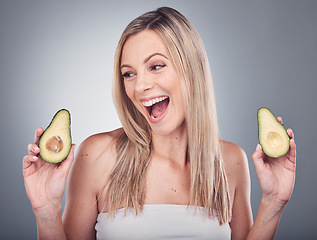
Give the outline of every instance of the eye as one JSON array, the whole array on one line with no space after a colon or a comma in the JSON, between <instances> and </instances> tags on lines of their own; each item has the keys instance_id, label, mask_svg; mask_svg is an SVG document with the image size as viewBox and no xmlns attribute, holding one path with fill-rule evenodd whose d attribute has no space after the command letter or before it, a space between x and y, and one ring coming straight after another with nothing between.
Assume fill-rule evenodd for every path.
<instances>
[{"instance_id":1,"label":"eye","mask_svg":"<svg viewBox=\"0 0 317 240\"><path fill-rule=\"evenodd\" d=\"M134 76L135 75L131 72L127 72L123 74L122 75L122 76L124 79L129 78Z\"/></svg>"},{"instance_id":2,"label":"eye","mask_svg":"<svg viewBox=\"0 0 317 240\"><path fill-rule=\"evenodd\" d=\"M156 65L152 65L150 68L150 69L155 71L165 67L167 65L163 64L154 64Z\"/></svg>"}]
</instances>

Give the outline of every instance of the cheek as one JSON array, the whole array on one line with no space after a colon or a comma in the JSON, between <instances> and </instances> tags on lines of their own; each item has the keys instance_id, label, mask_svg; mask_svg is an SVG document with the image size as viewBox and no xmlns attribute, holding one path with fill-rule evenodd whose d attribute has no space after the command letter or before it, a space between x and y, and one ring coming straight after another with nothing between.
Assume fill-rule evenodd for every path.
<instances>
[{"instance_id":1,"label":"cheek","mask_svg":"<svg viewBox=\"0 0 317 240\"><path fill-rule=\"evenodd\" d=\"M133 103L134 100L134 88L131 83L124 83L124 86L126 94Z\"/></svg>"},{"instance_id":2,"label":"cheek","mask_svg":"<svg viewBox=\"0 0 317 240\"><path fill-rule=\"evenodd\" d=\"M182 89L180 81L180 78L179 80L176 74L173 78L168 79L164 85L166 86L166 87L172 94L180 105L181 104L183 103L183 96Z\"/></svg>"},{"instance_id":3,"label":"cheek","mask_svg":"<svg viewBox=\"0 0 317 240\"><path fill-rule=\"evenodd\" d=\"M135 87L133 83L134 82L128 82L130 83L125 83L124 86L125 86L125 90L126 94L135 107L141 112L142 112L142 107L137 104L135 96Z\"/></svg>"}]
</instances>

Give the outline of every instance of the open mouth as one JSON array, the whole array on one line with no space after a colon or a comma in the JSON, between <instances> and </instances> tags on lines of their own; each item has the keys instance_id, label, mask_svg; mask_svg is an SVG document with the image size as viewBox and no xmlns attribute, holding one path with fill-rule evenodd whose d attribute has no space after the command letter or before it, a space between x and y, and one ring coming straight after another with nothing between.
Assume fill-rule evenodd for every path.
<instances>
[{"instance_id":1,"label":"open mouth","mask_svg":"<svg viewBox=\"0 0 317 240\"><path fill-rule=\"evenodd\" d=\"M169 102L169 97L165 96L160 97L156 98L146 101L142 102L143 106L147 109L149 115L152 119L156 119L163 115L165 112L168 106Z\"/></svg>"}]
</instances>

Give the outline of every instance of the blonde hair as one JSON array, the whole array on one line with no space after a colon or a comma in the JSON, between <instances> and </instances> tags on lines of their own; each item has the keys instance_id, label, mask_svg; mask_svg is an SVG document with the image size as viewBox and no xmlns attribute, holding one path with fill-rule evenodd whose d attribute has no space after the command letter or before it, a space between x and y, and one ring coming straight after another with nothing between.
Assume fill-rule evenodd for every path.
<instances>
[{"instance_id":1,"label":"blonde hair","mask_svg":"<svg viewBox=\"0 0 317 240\"><path fill-rule=\"evenodd\" d=\"M143 207L146 189L146 172L151 159L151 130L146 120L129 99L125 92L124 83L120 68L122 49L128 38L144 30L151 30L157 33L166 45L175 67L181 79L182 90L187 109L186 118L188 133L188 144L187 155L191 164L191 173L190 200L189 205L198 206L204 206L208 215L213 217L217 214L220 225L231 220L231 209L227 181L224 169L220 146L215 102L209 65L203 43L198 33L186 18L174 9L164 7L150 12L146 13L135 19L126 27L118 43L115 55L113 92L114 100L118 115L123 127L123 130L117 140L117 160L108 182L107 199L109 217L113 215L118 208L123 204L126 210L133 207L137 213Z\"/></svg>"}]
</instances>

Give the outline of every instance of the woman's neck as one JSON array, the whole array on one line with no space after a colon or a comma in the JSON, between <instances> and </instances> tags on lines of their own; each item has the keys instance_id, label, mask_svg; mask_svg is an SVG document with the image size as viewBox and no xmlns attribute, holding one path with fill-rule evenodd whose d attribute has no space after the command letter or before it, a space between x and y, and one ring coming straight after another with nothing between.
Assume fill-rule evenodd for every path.
<instances>
[{"instance_id":1,"label":"woman's neck","mask_svg":"<svg viewBox=\"0 0 317 240\"><path fill-rule=\"evenodd\" d=\"M157 135L154 133L152 133L152 158L164 160L181 167L185 166L187 163L187 156L186 158L187 153L188 137L187 128L183 127L166 136Z\"/></svg>"}]
</instances>

